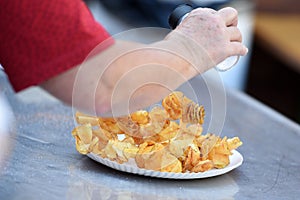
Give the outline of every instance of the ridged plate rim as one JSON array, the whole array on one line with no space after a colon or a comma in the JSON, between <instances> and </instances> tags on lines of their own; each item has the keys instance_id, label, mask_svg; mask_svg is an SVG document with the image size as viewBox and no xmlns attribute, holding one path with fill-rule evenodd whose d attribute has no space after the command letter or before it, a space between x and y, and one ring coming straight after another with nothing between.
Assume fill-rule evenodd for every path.
<instances>
[{"instance_id":1,"label":"ridged plate rim","mask_svg":"<svg viewBox=\"0 0 300 200\"><path fill-rule=\"evenodd\" d=\"M232 150L232 156L231 154L229 158L230 160L230 164L226 167L222 169L213 169L205 172L201 172L195 173L194 172L190 173L189 172L185 173L163 172L151 170L143 169L127 163L120 164L116 162L92 153L87 154L88 157L104 165L117 170L129 173L153 177L171 179L197 179L213 177L221 175L227 173L240 166L243 162L243 156L238 151L234 150Z\"/></svg>"}]
</instances>

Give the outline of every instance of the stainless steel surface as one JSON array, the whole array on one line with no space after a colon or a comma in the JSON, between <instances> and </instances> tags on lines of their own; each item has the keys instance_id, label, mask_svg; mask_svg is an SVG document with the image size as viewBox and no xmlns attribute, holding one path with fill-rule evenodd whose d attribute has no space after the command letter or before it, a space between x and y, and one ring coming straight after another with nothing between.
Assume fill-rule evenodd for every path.
<instances>
[{"instance_id":1,"label":"stainless steel surface","mask_svg":"<svg viewBox=\"0 0 300 200\"><path fill-rule=\"evenodd\" d=\"M225 175L212 178L196 180L172 180L153 178L130 174L117 171L104 166L76 152L74 141L71 134L74 124L71 108L59 102L43 100L39 102L22 101L22 96L8 93L9 98L15 114L18 125L14 142L14 147L7 165L0 174L0 199L126 199L298 199L300 195L300 151L299 147L300 139L300 127L286 118L240 92L232 91L227 91L227 116L222 134L230 136L238 135L245 144L238 150L244 155L244 162L242 166ZM199 78L190 81L201 98L203 93L199 88Z\"/></svg>"}]
</instances>

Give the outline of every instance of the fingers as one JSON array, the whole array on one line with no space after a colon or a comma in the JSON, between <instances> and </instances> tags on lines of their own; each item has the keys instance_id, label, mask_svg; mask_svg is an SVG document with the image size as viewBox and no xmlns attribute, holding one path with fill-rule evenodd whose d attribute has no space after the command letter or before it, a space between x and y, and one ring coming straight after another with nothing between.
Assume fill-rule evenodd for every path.
<instances>
[{"instance_id":1,"label":"fingers","mask_svg":"<svg viewBox=\"0 0 300 200\"><path fill-rule=\"evenodd\" d=\"M248 53L248 48L241 43L239 42L231 42L230 46L231 52L230 50L230 55L228 56L233 56L237 55L244 56Z\"/></svg>"},{"instance_id":2,"label":"fingers","mask_svg":"<svg viewBox=\"0 0 300 200\"><path fill-rule=\"evenodd\" d=\"M234 10L236 9L229 7L225 7L227 8L220 9L218 12L218 13L225 22L226 26L237 26L238 22L238 14L237 10Z\"/></svg>"},{"instance_id":3,"label":"fingers","mask_svg":"<svg viewBox=\"0 0 300 200\"><path fill-rule=\"evenodd\" d=\"M218 12L220 16L225 22L225 24L227 27L226 31L228 32L230 40L230 56L233 56L238 55L243 56L247 54L248 50L248 48L241 43L242 41L242 35L240 31L237 27L238 21L238 13L235 9L230 7L226 7L218 11Z\"/></svg>"},{"instance_id":4,"label":"fingers","mask_svg":"<svg viewBox=\"0 0 300 200\"><path fill-rule=\"evenodd\" d=\"M227 31L228 31L230 37L230 41L232 42L236 41L237 42L242 42L242 35L240 31L237 27L233 26L229 27L227 27Z\"/></svg>"}]
</instances>

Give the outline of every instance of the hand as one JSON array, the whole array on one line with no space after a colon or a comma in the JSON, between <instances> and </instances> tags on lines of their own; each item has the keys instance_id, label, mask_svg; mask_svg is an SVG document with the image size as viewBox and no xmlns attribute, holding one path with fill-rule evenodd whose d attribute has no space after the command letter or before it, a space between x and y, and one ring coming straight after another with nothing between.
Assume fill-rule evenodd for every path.
<instances>
[{"instance_id":1,"label":"hand","mask_svg":"<svg viewBox=\"0 0 300 200\"><path fill-rule=\"evenodd\" d=\"M181 53L185 55L193 55L189 57L196 67L201 67L201 72L210 68L216 65L228 57L236 55L245 55L248 50L242 43L242 37L241 33L237 27L238 21L238 12L232 8L228 7L217 11L207 8L199 8L192 11L175 30L167 38L167 39L184 46Z\"/></svg>"}]
</instances>

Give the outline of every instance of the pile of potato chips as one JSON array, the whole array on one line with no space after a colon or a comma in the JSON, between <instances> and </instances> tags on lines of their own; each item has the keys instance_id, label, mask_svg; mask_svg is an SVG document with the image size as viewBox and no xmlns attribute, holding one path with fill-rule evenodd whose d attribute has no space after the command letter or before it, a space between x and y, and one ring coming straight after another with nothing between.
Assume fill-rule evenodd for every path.
<instances>
[{"instance_id":1,"label":"pile of potato chips","mask_svg":"<svg viewBox=\"0 0 300 200\"><path fill-rule=\"evenodd\" d=\"M129 116L114 118L104 118L92 116L77 112L76 115L76 120L79 125L71 132L76 140L76 149L82 154L93 153L121 164L128 161L130 159L134 159L137 166L144 169L155 170L163 172L174 172L178 173L193 172L203 172L215 168L225 168L229 163L229 158L231 151L243 144L238 137L228 139L227 137L221 138L213 134L208 134L202 135L202 125L204 121L204 108L186 97L180 92L173 92L163 99L162 106L155 106L150 111L142 110L133 113Z\"/></svg>"}]
</instances>

